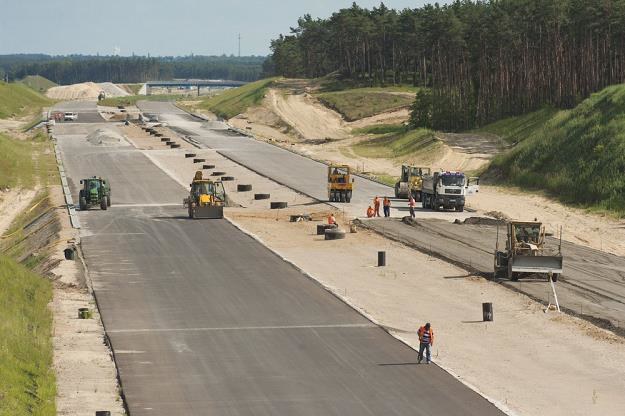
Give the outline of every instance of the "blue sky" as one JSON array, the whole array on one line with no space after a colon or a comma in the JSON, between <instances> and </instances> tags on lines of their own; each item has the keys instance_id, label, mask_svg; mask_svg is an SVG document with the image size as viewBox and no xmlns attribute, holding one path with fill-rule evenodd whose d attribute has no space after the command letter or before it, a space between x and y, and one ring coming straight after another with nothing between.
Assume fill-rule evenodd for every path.
<instances>
[{"instance_id":1,"label":"blue sky","mask_svg":"<svg viewBox=\"0 0 625 416\"><path fill-rule=\"evenodd\" d=\"M268 46L271 39L289 31L289 27L295 25L298 17L308 13L315 17L326 17L340 8L351 6L351 0L128 0L0 0L0 53L94 54L109 55L118 50L120 55L143 55L187 55L191 53L204 55L237 54L237 34L241 33L242 55L266 55L269 51ZM389 0L384 2L388 7L399 9L417 7L432 1L408 0ZM379 1L359 0L358 4L363 7L379 6Z\"/></svg>"}]
</instances>

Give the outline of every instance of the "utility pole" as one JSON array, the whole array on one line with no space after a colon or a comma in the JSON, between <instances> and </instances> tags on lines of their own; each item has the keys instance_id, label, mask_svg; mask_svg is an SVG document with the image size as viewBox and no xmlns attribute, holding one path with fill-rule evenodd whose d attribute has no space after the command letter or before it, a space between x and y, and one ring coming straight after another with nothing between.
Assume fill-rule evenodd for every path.
<instances>
[{"instance_id":1,"label":"utility pole","mask_svg":"<svg viewBox=\"0 0 625 416\"><path fill-rule=\"evenodd\" d=\"M241 35L239 32L238 37L238 56L240 59L241 55Z\"/></svg>"}]
</instances>

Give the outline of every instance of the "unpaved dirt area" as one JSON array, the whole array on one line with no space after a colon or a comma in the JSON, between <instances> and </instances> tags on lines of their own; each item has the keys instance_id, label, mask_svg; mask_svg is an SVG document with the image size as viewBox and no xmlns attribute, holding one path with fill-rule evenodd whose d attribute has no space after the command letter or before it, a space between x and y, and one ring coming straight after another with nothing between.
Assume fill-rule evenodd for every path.
<instances>
[{"instance_id":1,"label":"unpaved dirt area","mask_svg":"<svg viewBox=\"0 0 625 416\"><path fill-rule=\"evenodd\" d=\"M545 224L548 232L558 236L562 227L563 239L580 245L621 256L625 256L625 221L588 213L581 209L571 208L543 196L506 188L491 186L481 186L479 193L467 199L468 205L472 208L477 209L479 213L501 213L510 218L520 220L532 220L537 219Z\"/></svg>"},{"instance_id":2,"label":"unpaved dirt area","mask_svg":"<svg viewBox=\"0 0 625 416\"><path fill-rule=\"evenodd\" d=\"M21 213L27 209L28 209L33 199L37 193L37 189L26 189L14 188L8 190L0 191L0 236L4 234L9 228L14 219Z\"/></svg>"},{"instance_id":3,"label":"unpaved dirt area","mask_svg":"<svg viewBox=\"0 0 625 416\"><path fill-rule=\"evenodd\" d=\"M104 91L107 97L117 97L130 95L128 92L112 83L108 82L102 83L86 82L71 85L52 87L46 91L46 96L56 100L97 100L100 92Z\"/></svg>"},{"instance_id":4,"label":"unpaved dirt area","mask_svg":"<svg viewBox=\"0 0 625 416\"><path fill-rule=\"evenodd\" d=\"M248 210L232 210L228 216L240 227L256 236L280 255L304 270L338 296L415 348L419 345L415 330L426 321L432 322L435 332L434 362L448 370L511 413L526 415L622 415L625 411L625 378L625 346L620 338L580 320L561 314L543 312L541 306L528 298L480 278L468 276L462 270L365 231L347 235L347 240L325 241L314 233L317 222L288 223L286 216L291 210L281 213L280 221L261 212L254 214ZM494 322L482 323L481 302L494 302ZM379 249L387 252L387 267L376 268L376 254ZM414 363L404 363L419 371L420 367Z\"/></svg>"}]
</instances>

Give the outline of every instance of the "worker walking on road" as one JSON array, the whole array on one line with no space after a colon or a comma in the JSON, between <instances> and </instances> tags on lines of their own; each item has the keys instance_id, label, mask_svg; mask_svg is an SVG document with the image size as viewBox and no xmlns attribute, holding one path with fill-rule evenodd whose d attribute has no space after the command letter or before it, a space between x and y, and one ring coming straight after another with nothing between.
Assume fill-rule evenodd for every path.
<instances>
[{"instance_id":1,"label":"worker walking on road","mask_svg":"<svg viewBox=\"0 0 625 416\"><path fill-rule=\"evenodd\" d=\"M411 195L409 199L409 204L408 202L410 213L411 218L415 218L415 210L416 202L413 196Z\"/></svg>"},{"instance_id":2,"label":"worker walking on road","mask_svg":"<svg viewBox=\"0 0 625 416\"><path fill-rule=\"evenodd\" d=\"M376 217L380 217L380 200L378 196L375 196L374 201L373 199L374 205L375 215Z\"/></svg>"},{"instance_id":3,"label":"worker walking on road","mask_svg":"<svg viewBox=\"0 0 625 416\"><path fill-rule=\"evenodd\" d=\"M389 198L385 196L383 200L383 205L384 217L390 217L390 214L391 202Z\"/></svg>"},{"instance_id":4,"label":"worker walking on road","mask_svg":"<svg viewBox=\"0 0 625 416\"><path fill-rule=\"evenodd\" d=\"M429 364L431 361L431 346L433 346L434 336L432 328L430 323L426 323L425 325L419 328L418 333L420 344L418 355L418 363L420 364L423 358L423 353L425 349L426 355L426 364Z\"/></svg>"}]
</instances>

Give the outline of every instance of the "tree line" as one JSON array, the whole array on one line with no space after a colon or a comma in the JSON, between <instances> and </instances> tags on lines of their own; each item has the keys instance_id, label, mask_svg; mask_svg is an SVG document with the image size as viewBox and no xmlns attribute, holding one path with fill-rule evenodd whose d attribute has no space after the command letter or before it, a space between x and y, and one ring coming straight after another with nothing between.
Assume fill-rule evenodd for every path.
<instances>
[{"instance_id":1,"label":"tree line","mask_svg":"<svg viewBox=\"0 0 625 416\"><path fill-rule=\"evenodd\" d=\"M300 18L289 34L280 36L271 42L271 55L264 65L265 71L289 77L319 77L338 72L342 76L365 85L381 85L407 83L424 88L415 102L412 121L415 126L452 130L472 128L509 116L525 113L547 105L565 108L571 107L590 94L608 85L623 82L625 71L625 0L489 0L479 1L459 0L447 5L428 5L415 9L393 10L382 4L369 10L354 3L350 8L341 9L325 19L313 19L309 14Z\"/></svg>"},{"instance_id":2,"label":"tree line","mask_svg":"<svg viewBox=\"0 0 625 416\"><path fill-rule=\"evenodd\" d=\"M259 79L265 57L203 56L169 57L149 57L89 56L77 55L58 57L43 55L0 55L0 73L6 73L11 80L20 79L28 75L40 75L58 84L64 85L89 81L99 82L136 83L154 80L168 80L176 78L224 79L242 81L254 81Z\"/></svg>"}]
</instances>

